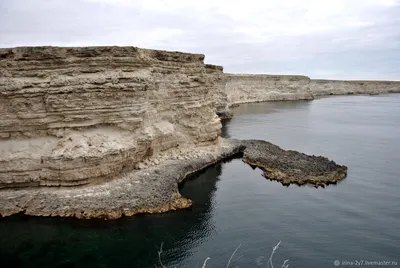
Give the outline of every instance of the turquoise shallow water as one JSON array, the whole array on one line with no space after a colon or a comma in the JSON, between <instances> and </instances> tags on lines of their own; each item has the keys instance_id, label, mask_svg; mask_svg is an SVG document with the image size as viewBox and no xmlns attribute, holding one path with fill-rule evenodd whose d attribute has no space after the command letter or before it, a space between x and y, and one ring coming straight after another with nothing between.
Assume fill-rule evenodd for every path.
<instances>
[{"instance_id":1,"label":"turquoise shallow water","mask_svg":"<svg viewBox=\"0 0 400 268\"><path fill-rule=\"evenodd\" d=\"M235 118L224 123L224 135L233 138L255 138L268 140L286 149L298 150L310 154L323 155L349 167L348 177L337 185L316 189L312 187L285 186L264 179L259 169L254 170L239 159L234 159L211 167L192 177L181 186L181 193L194 201L193 209L158 215L144 215L113 221L82 221L70 219L25 217L17 216L0 220L0 267L158 267L158 251L163 241L162 263L169 267L201 267L205 258L210 257L207 267L225 267L232 253L237 246L241 245L232 260L230 267L265 267L272 248L278 241L283 241L274 258L276 268L287 258L291 267L334 267L334 261L338 259L340 267L352 267L350 261L390 261L392 265L368 265L368 267L400 267L400 261L400 94L376 96L350 96L326 98L310 101L246 104L234 109Z\"/></svg>"}]
</instances>

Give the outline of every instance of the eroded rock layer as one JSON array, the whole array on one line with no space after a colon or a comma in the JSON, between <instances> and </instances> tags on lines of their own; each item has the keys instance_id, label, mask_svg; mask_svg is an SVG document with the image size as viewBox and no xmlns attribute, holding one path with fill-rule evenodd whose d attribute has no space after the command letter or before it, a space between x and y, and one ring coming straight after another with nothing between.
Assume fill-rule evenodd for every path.
<instances>
[{"instance_id":1,"label":"eroded rock layer","mask_svg":"<svg viewBox=\"0 0 400 268\"><path fill-rule=\"evenodd\" d=\"M365 94L373 95L387 93L396 93L400 92L400 81L367 81L325 80L311 79L306 76L272 75L231 74L226 74L226 84L225 89L227 97L228 106L233 106L242 103L272 101L299 100L310 100L317 96L336 95Z\"/></svg>"},{"instance_id":2,"label":"eroded rock layer","mask_svg":"<svg viewBox=\"0 0 400 268\"><path fill-rule=\"evenodd\" d=\"M215 105L217 115L222 119L231 119L233 115L234 114L230 111L229 104L228 95L225 86L228 80L228 78L223 72L223 68L220 66L206 64L206 68L207 72L208 73L214 76L219 82L216 87L213 96L214 103Z\"/></svg>"},{"instance_id":3,"label":"eroded rock layer","mask_svg":"<svg viewBox=\"0 0 400 268\"><path fill-rule=\"evenodd\" d=\"M223 90L222 67L204 64L204 55L141 49L134 47L90 47L74 48L52 47L21 47L19 48L0 49L0 188L31 186L72 186L98 182L116 176L124 170L134 168L137 164L150 156L173 147L189 144L214 144L220 134L221 125L215 111L214 94Z\"/></svg>"},{"instance_id":4,"label":"eroded rock layer","mask_svg":"<svg viewBox=\"0 0 400 268\"><path fill-rule=\"evenodd\" d=\"M372 95L384 93L400 93L400 81L356 81L334 80L316 80L312 79L310 84L310 88L314 95L314 96L337 95L362 94L370 94Z\"/></svg>"},{"instance_id":5,"label":"eroded rock layer","mask_svg":"<svg viewBox=\"0 0 400 268\"><path fill-rule=\"evenodd\" d=\"M228 98L229 105L231 106L236 104L254 102L272 101L293 100L306 100L313 99L313 95L309 87L310 78L303 76L267 75L226 74L227 80L225 88Z\"/></svg>"}]
</instances>

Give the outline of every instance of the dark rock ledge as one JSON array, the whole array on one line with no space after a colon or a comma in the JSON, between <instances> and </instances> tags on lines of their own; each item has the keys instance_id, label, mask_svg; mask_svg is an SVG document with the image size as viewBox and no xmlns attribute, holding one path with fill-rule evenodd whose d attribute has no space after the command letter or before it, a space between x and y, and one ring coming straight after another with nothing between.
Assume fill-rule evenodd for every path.
<instances>
[{"instance_id":1,"label":"dark rock ledge","mask_svg":"<svg viewBox=\"0 0 400 268\"><path fill-rule=\"evenodd\" d=\"M208 153L198 158L182 160L168 160L159 165L136 171L132 171L104 184L80 187L48 187L25 189L6 189L0 191L0 215L4 217L19 213L36 216L50 216L73 217L81 219L99 218L104 219L115 219L140 213L160 213L190 207L191 201L181 196L178 190L178 184L189 175L215 163L236 155L243 155L243 161L264 170L266 178L279 181L286 185L293 183L300 185L309 184L316 186L324 186L338 181L346 177L347 167L338 165L324 157L309 156L298 152L284 150L268 142L256 140L229 140L221 139L219 145Z\"/></svg>"},{"instance_id":2,"label":"dark rock ledge","mask_svg":"<svg viewBox=\"0 0 400 268\"><path fill-rule=\"evenodd\" d=\"M228 120L233 118L233 113L231 111L227 110L222 110L224 111L217 111L217 116L222 120Z\"/></svg>"},{"instance_id":3,"label":"dark rock ledge","mask_svg":"<svg viewBox=\"0 0 400 268\"><path fill-rule=\"evenodd\" d=\"M325 187L325 185L334 184L346 177L347 173L347 167L339 165L325 157L319 156L310 156L296 151L288 150L284 150L272 143L260 140L245 140L240 143L246 147L244 151L243 161L250 165L261 168L264 172L264 177L268 179L278 181L285 185L295 184L300 185L310 184L316 187Z\"/></svg>"}]
</instances>

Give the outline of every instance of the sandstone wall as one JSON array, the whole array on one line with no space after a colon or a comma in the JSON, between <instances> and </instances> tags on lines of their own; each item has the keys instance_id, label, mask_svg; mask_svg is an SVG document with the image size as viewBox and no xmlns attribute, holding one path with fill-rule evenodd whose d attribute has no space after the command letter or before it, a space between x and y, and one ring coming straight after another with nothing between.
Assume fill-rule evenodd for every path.
<instances>
[{"instance_id":1,"label":"sandstone wall","mask_svg":"<svg viewBox=\"0 0 400 268\"><path fill-rule=\"evenodd\" d=\"M310 85L311 90L315 96L334 95L360 94L370 94L391 93L400 92L400 81L356 81L334 80L322 80L312 79Z\"/></svg>"},{"instance_id":2,"label":"sandstone wall","mask_svg":"<svg viewBox=\"0 0 400 268\"><path fill-rule=\"evenodd\" d=\"M173 147L215 143L220 133L221 125L215 111L214 95L223 91L222 67L204 65L204 55L141 49L133 47L93 47L73 48L51 47L19 47L21 48L0 49L0 188L28 186L69 186L86 184L102 181L134 167L145 158Z\"/></svg>"},{"instance_id":3,"label":"sandstone wall","mask_svg":"<svg viewBox=\"0 0 400 268\"><path fill-rule=\"evenodd\" d=\"M310 79L306 76L272 75L256 75L234 74L227 74L226 90L228 97L228 101L230 105L242 103L269 101L314 99L309 87Z\"/></svg>"}]
</instances>

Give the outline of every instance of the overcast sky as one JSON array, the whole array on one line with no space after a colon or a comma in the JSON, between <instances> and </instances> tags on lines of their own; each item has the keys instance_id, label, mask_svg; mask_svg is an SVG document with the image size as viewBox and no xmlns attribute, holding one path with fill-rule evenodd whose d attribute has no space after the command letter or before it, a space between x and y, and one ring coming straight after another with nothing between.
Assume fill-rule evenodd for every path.
<instances>
[{"instance_id":1,"label":"overcast sky","mask_svg":"<svg viewBox=\"0 0 400 268\"><path fill-rule=\"evenodd\" d=\"M389 79L400 80L400 0L282 0L276 1L232 0L52 0L0 0L0 47L44 45L73 46L104 45L128 45L149 48L201 53L206 55L206 62L224 66L225 72L245 73L302 74L316 78L351 79Z\"/></svg>"}]
</instances>

